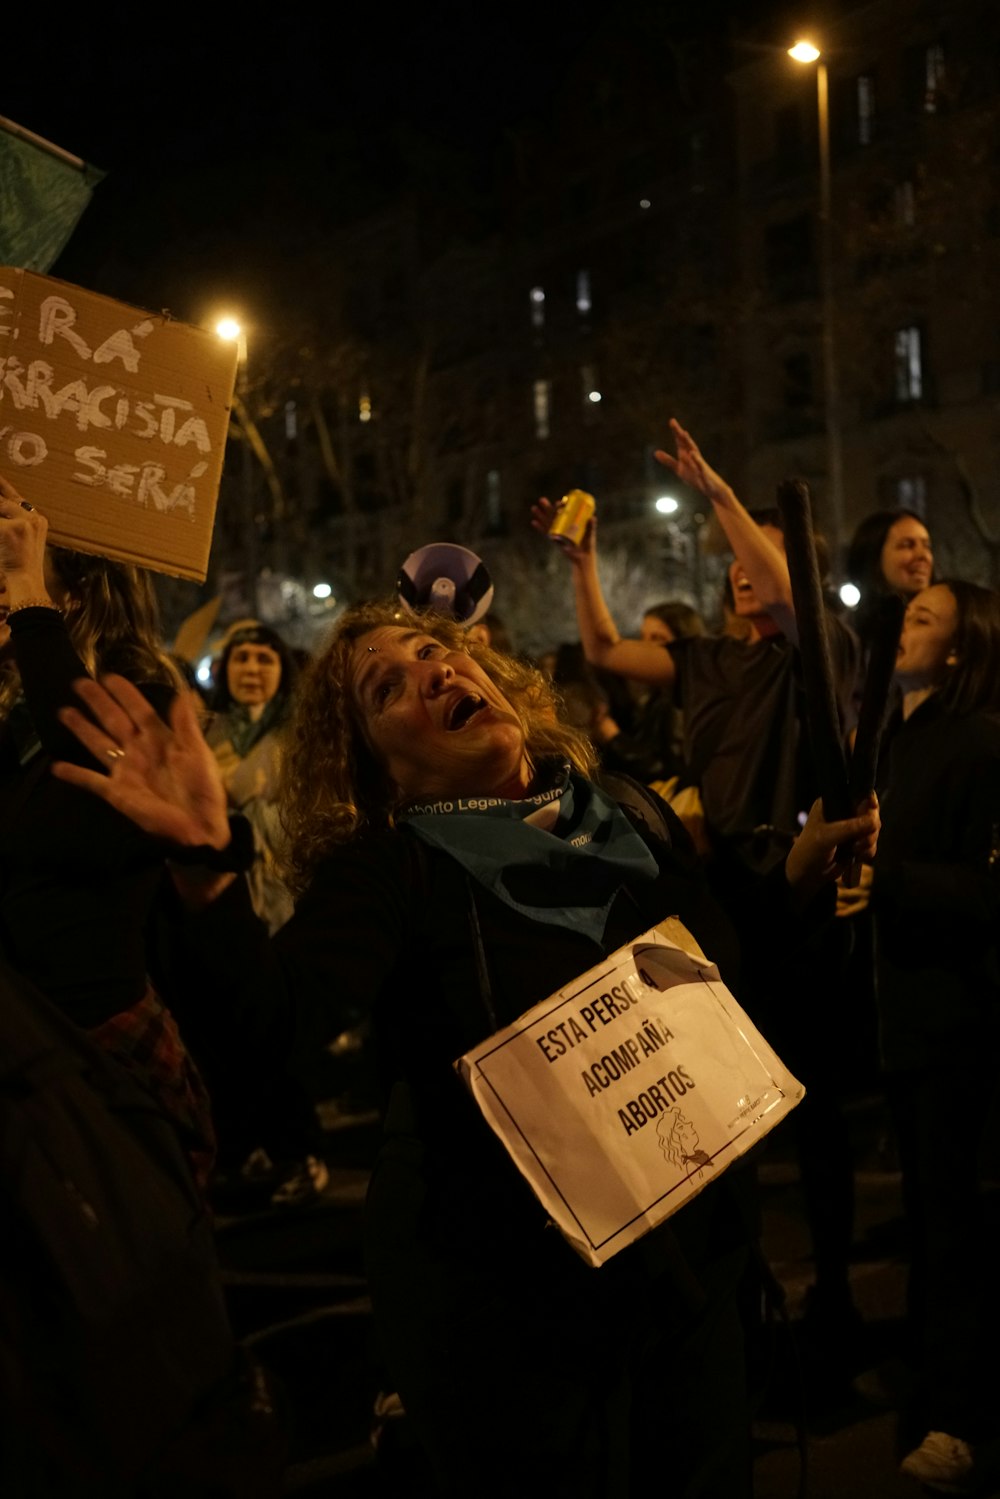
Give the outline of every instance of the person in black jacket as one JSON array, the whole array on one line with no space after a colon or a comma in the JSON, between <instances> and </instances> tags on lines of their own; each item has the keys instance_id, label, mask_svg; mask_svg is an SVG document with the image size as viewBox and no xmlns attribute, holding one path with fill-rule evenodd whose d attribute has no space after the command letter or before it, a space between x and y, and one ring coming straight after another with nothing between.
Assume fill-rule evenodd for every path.
<instances>
[{"instance_id":1,"label":"person in black jacket","mask_svg":"<svg viewBox=\"0 0 1000 1499\"><path fill-rule=\"evenodd\" d=\"M988 1208L996 1194L1000 1037L1000 594L968 582L947 580L918 592L907 608L895 674L902 693L902 723L892 738L883 802L884 829L870 884L881 1055L896 1128L911 1249L909 1307L918 1385L903 1424L904 1472L944 1491L964 1492L983 1481L982 1456L1000 1437L1000 1393L995 1356L999 1327L996 1278L996 1223Z\"/></svg>"},{"instance_id":2,"label":"person in black jacket","mask_svg":"<svg viewBox=\"0 0 1000 1499\"><path fill-rule=\"evenodd\" d=\"M670 426L677 456L658 450L656 459L706 498L735 555L727 576L736 617L748 634L682 638L666 646L622 638L603 598L597 559L596 518L579 546L560 547L570 567L581 641L590 664L639 680L670 694L682 717L684 761L676 807L705 854L707 874L717 898L730 911L752 901L759 876L780 865L820 787L807 722L794 604L779 513L747 510L729 484L708 462L691 434L672 418ZM803 1329L809 1399L839 1399L860 1355L861 1314L853 1299L850 1274L854 1224L853 1152L843 1098L844 1066L827 1042L831 1027L841 1022L850 930L841 922L816 934L815 946L776 967L767 930L758 945L750 931L744 944L745 1007L805 1086L807 1095L792 1120L815 1273L806 1295ZM827 608L826 626L838 709L846 732L861 651L855 634ZM543 533L551 520L551 505L543 499L532 510L532 525Z\"/></svg>"},{"instance_id":3,"label":"person in black jacket","mask_svg":"<svg viewBox=\"0 0 1000 1499\"><path fill-rule=\"evenodd\" d=\"M207 1093L170 1012L150 983L144 931L162 879L162 848L119 814L54 781L48 772L54 758L95 763L58 721L58 710L73 698L72 683L83 674L115 670L140 687L153 710L163 713L184 683L160 646L156 602L149 574L131 565L47 544L47 523L41 512L0 476L0 948L7 962L139 1078L166 1108L180 1131L200 1185L206 1185L216 1146Z\"/></svg>"},{"instance_id":4,"label":"person in black jacket","mask_svg":"<svg viewBox=\"0 0 1000 1499\"><path fill-rule=\"evenodd\" d=\"M396 601L349 610L305 674L290 735L282 795L297 909L272 939L252 917L243 884L224 868L233 840L217 769L189 704L180 703L167 730L126 682L80 683L89 715L70 710L64 719L111 773L60 766L58 776L91 790L185 852L200 849L205 868L173 864L177 889L188 912L176 938L222 968L212 987L219 1024L252 1013L262 1044L277 1056L318 1025L339 1030L350 1007L371 1012L377 1040L386 1127L367 1202L367 1265L381 1356L432 1464L441 1495L626 1496L664 1485L680 1499L747 1499L752 1484L742 1336L737 1296L752 1233L740 1192L750 1174L732 1169L662 1225L596 1271L570 1250L482 1118L455 1072L455 1059L672 912L731 976L738 958L733 926L711 898L681 825L663 808L669 839L647 836L596 783L590 741L558 720L550 687L533 667L468 641L459 625L438 615L402 619ZM836 873L836 845L847 842L871 854L878 812L829 826L817 806L769 893L784 936L795 926L793 907L817 894Z\"/></svg>"}]
</instances>

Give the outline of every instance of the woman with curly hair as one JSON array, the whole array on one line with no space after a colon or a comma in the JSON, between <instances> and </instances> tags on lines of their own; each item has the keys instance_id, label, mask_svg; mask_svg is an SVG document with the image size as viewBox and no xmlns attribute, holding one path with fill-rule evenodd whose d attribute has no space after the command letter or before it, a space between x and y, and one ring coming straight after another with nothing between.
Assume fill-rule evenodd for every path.
<instances>
[{"instance_id":1,"label":"woman with curly hair","mask_svg":"<svg viewBox=\"0 0 1000 1499\"><path fill-rule=\"evenodd\" d=\"M445 1495L543 1492L556 1498L644 1494L665 1479L678 1499L746 1499L751 1473L742 1335L737 1300L751 1230L741 1195L749 1173L730 1170L663 1225L595 1271L572 1252L489 1129L455 1071L455 1059L673 912L730 973L736 960L733 929L708 895L684 829L663 805L658 834L600 787L589 741L557 718L551 688L534 668L477 644L440 615L406 616L390 603L350 609L305 672L290 733L282 801L298 903L290 921L270 941L248 913L245 889L223 868L234 843L222 788L190 703L179 704L167 729L126 682L80 684L91 718L71 711L65 721L110 768L109 774L62 766L58 775L90 790L187 852L203 849L204 870L175 865L177 887L188 908L187 940L229 975L235 1017L251 1002L264 1045L276 1056L318 1016L326 1028L350 1006L371 1014L380 1066L384 1129L366 1206L366 1263L381 1357ZM806 898L834 875L837 842L873 847L877 814L827 826L817 809L775 884L775 903Z\"/></svg>"}]
</instances>

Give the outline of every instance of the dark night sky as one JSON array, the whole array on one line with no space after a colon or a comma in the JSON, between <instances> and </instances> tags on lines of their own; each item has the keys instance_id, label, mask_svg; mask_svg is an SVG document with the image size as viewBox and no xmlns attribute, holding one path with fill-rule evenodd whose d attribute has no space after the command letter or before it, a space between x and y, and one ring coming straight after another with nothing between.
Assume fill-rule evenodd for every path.
<instances>
[{"instance_id":1,"label":"dark night sky","mask_svg":"<svg viewBox=\"0 0 1000 1499\"><path fill-rule=\"evenodd\" d=\"M238 299L257 248L270 245L270 271L303 225L333 211L329 158L336 132L352 131L354 143L334 148L342 167L346 156L356 157L355 173L335 189L346 199L388 168L377 143L388 127L405 124L468 152L471 184L485 185L490 151L505 127L543 117L562 76L598 20L621 16L653 0L619 0L615 8L587 0L572 5L512 0L504 7L407 7L400 18L377 6L273 6L225 12L111 6L90 29L61 18L44 38L45 22L5 18L4 45L8 62L0 112L108 172L52 274L146 306L165 306L187 321L207 315L206 301ZM659 16L676 14L676 25L749 23L777 8L772 0L701 0L696 9L659 0Z\"/></svg>"}]
</instances>

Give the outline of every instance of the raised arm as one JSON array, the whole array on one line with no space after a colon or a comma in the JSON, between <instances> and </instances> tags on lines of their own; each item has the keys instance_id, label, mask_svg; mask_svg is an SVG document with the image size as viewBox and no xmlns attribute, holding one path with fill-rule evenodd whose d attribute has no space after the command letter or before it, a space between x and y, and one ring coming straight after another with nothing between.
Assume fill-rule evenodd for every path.
<instances>
[{"instance_id":1,"label":"raised arm","mask_svg":"<svg viewBox=\"0 0 1000 1499\"><path fill-rule=\"evenodd\" d=\"M61 710L60 720L108 771L96 771L63 761L53 765L54 776L99 797L154 837L175 848L182 859L189 860L194 850L218 855L232 843L225 792L215 757L204 738L190 694L179 695L171 705L170 722L165 724L143 694L123 677L110 675L100 683L82 678L75 687L89 714L72 707ZM195 864L172 865L171 872L179 892L191 909L211 902L230 884L235 874L218 870L207 856L204 871Z\"/></svg>"},{"instance_id":2,"label":"raised arm","mask_svg":"<svg viewBox=\"0 0 1000 1499\"><path fill-rule=\"evenodd\" d=\"M655 451L656 460L709 500L736 558L742 566L760 604L790 640L797 641L791 583L784 553L754 520L728 484L707 462L694 438L672 417L669 424L676 443L676 457L663 450Z\"/></svg>"},{"instance_id":3,"label":"raised arm","mask_svg":"<svg viewBox=\"0 0 1000 1499\"><path fill-rule=\"evenodd\" d=\"M587 660L592 664L645 684L660 686L672 686L675 674L674 663L668 651L656 643L622 638L612 618L601 589L597 570L596 523L596 518L590 522L581 546L559 544L571 567L578 625L582 647ZM544 535L548 532L554 511L550 501L542 497L532 508L532 527Z\"/></svg>"}]
</instances>

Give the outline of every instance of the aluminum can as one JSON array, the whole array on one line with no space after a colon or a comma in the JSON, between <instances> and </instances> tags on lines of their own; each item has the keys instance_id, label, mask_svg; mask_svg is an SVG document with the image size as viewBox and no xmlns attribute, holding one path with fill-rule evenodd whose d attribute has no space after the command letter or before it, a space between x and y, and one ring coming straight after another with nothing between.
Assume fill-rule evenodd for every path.
<instances>
[{"instance_id":1,"label":"aluminum can","mask_svg":"<svg viewBox=\"0 0 1000 1499\"><path fill-rule=\"evenodd\" d=\"M579 489L573 489L561 498L557 505L548 533L548 538L564 546L569 545L578 546L582 543L588 524L595 512L596 507L594 497L590 494Z\"/></svg>"}]
</instances>

